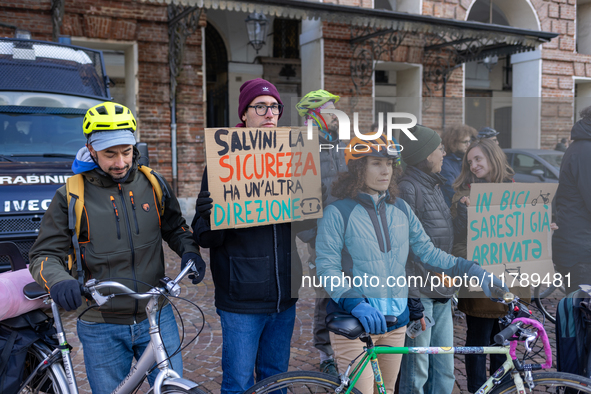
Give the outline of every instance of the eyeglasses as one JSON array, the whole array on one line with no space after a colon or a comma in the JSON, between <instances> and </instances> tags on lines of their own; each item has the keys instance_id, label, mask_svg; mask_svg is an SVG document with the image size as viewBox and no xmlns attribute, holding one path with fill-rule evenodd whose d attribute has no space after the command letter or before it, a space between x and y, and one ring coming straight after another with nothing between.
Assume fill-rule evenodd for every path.
<instances>
[{"instance_id":1,"label":"eyeglasses","mask_svg":"<svg viewBox=\"0 0 591 394\"><path fill-rule=\"evenodd\" d=\"M445 147L442 145L440 145L438 149L443 153L445 154L446 150L445 152Z\"/></svg>"},{"instance_id":2,"label":"eyeglasses","mask_svg":"<svg viewBox=\"0 0 591 394\"><path fill-rule=\"evenodd\" d=\"M471 143L471 141L469 138L468 140L460 141L461 144L467 145Z\"/></svg>"},{"instance_id":3,"label":"eyeglasses","mask_svg":"<svg viewBox=\"0 0 591 394\"><path fill-rule=\"evenodd\" d=\"M267 106L267 105L258 104L253 106L248 106L248 108L254 108L257 115L260 116L264 116L266 115L269 108L270 108L273 115L277 115L281 114L283 109L284 105L280 104L276 104Z\"/></svg>"}]
</instances>

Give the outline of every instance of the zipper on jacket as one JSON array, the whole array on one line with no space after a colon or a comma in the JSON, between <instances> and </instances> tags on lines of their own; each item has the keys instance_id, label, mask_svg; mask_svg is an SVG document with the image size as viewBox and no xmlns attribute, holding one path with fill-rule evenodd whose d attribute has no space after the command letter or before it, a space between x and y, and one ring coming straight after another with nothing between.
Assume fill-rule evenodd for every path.
<instances>
[{"instance_id":1,"label":"zipper on jacket","mask_svg":"<svg viewBox=\"0 0 591 394\"><path fill-rule=\"evenodd\" d=\"M274 255L275 271L277 287L278 294L277 307L277 313L280 313L281 295L281 288L279 275L278 258L278 250L277 233L276 226L277 225L273 224L274 249Z\"/></svg>"},{"instance_id":2,"label":"zipper on jacket","mask_svg":"<svg viewBox=\"0 0 591 394\"><path fill-rule=\"evenodd\" d=\"M113 196L110 196L110 198L114 211L116 218L116 220L117 236L119 240L121 238L120 233L120 223L119 225L120 220L117 208L115 202L115 200Z\"/></svg>"},{"instance_id":3,"label":"zipper on jacket","mask_svg":"<svg viewBox=\"0 0 591 394\"><path fill-rule=\"evenodd\" d=\"M136 228L136 234L140 235L139 234L139 228L136 213L136 207L134 201L133 192L129 190L129 194L131 203L133 210L133 215Z\"/></svg>"},{"instance_id":4,"label":"zipper on jacket","mask_svg":"<svg viewBox=\"0 0 591 394\"><path fill-rule=\"evenodd\" d=\"M130 224L126 206L124 196L121 185L119 182L118 186L120 199L122 203L123 207L123 212L125 219L131 253L131 265L133 277L134 281L133 280L134 286L134 291L138 291L137 283L137 279L135 269L135 254ZM134 323L136 320L139 305L138 304L138 300L135 300L134 319Z\"/></svg>"}]
</instances>

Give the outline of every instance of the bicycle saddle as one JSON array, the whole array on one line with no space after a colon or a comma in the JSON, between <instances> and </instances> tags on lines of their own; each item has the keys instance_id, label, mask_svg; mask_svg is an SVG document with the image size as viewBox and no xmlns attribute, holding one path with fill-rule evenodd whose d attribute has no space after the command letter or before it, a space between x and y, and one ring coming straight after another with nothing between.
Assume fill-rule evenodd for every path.
<instances>
[{"instance_id":1,"label":"bicycle saddle","mask_svg":"<svg viewBox=\"0 0 591 394\"><path fill-rule=\"evenodd\" d=\"M23 289L23 293L27 299L32 300L43 298L49 295L50 294L37 283L36 282L32 282L26 285L25 285Z\"/></svg>"},{"instance_id":2,"label":"bicycle saddle","mask_svg":"<svg viewBox=\"0 0 591 394\"><path fill-rule=\"evenodd\" d=\"M341 335L351 340L359 338L363 334L365 334L364 328L358 319L352 315L345 312L334 312L329 314L328 314L325 320L327 327L330 331L336 334ZM387 327L391 327L397 324L397 317L393 316L385 316Z\"/></svg>"}]
</instances>

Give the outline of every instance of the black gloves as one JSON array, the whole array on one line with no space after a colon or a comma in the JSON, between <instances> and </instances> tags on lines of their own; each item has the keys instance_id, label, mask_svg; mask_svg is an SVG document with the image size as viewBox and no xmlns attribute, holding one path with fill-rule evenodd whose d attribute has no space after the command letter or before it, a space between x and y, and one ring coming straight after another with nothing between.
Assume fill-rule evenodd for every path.
<instances>
[{"instance_id":1,"label":"black gloves","mask_svg":"<svg viewBox=\"0 0 591 394\"><path fill-rule=\"evenodd\" d=\"M410 315L409 318L410 321L420 320L423 316L424 311L424 307L422 303L420 298L408 298L407 303L409 310Z\"/></svg>"},{"instance_id":2,"label":"black gloves","mask_svg":"<svg viewBox=\"0 0 591 394\"><path fill-rule=\"evenodd\" d=\"M210 198L210 191L201 191L198 196L196 203L196 210L204 220L209 220L209 217L211 214L213 199Z\"/></svg>"},{"instance_id":3,"label":"black gloves","mask_svg":"<svg viewBox=\"0 0 591 394\"><path fill-rule=\"evenodd\" d=\"M201 256L196 253L191 252L183 254L181 264L181 270L185 268L186 265L189 260L194 260L194 267L192 271L196 273L188 275L188 277L193 280L192 281L193 284L198 284L203 280L205 272L206 266L204 261Z\"/></svg>"},{"instance_id":4,"label":"black gloves","mask_svg":"<svg viewBox=\"0 0 591 394\"><path fill-rule=\"evenodd\" d=\"M59 306L68 311L74 310L81 306L82 302L82 296L79 282L74 279L59 282L52 286L50 290L50 294L54 302Z\"/></svg>"}]
</instances>

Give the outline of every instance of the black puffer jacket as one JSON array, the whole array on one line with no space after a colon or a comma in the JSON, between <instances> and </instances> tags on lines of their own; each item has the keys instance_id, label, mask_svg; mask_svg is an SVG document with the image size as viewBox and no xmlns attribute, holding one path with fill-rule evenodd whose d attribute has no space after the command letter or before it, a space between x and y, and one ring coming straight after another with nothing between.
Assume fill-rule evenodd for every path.
<instances>
[{"instance_id":1,"label":"black puffer jacket","mask_svg":"<svg viewBox=\"0 0 591 394\"><path fill-rule=\"evenodd\" d=\"M436 247L450 254L453 247L453 224L450 210L446 203L440 187L445 183L445 178L438 174L427 174L413 166L409 166L399 184L400 197L407 202L420 220L426 233L427 233ZM419 296L418 291L423 295L434 298L449 298L453 294L454 290L449 288L443 288L438 291L432 292L427 285L419 289L409 287L409 298ZM421 269L415 264L407 264L407 275L417 275L421 273ZM417 191L411 181L404 179L407 177L413 178L415 182L420 188L420 192L422 196L422 206L418 206L417 199Z\"/></svg>"},{"instance_id":2,"label":"black puffer jacket","mask_svg":"<svg viewBox=\"0 0 591 394\"><path fill-rule=\"evenodd\" d=\"M579 121L574 125L571 131L571 138L574 142L567 149L562 160L559 179L559 184L556 196L556 222L559 228L554 232L552 242L553 260L556 265L570 267L578 263L591 263L591 119L587 118Z\"/></svg>"},{"instance_id":3,"label":"black puffer jacket","mask_svg":"<svg viewBox=\"0 0 591 394\"><path fill-rule=\"evenodd\" d=\"M211 230L209 222L200 217L199 212L196 212L192 225L194 231L193 237L201 247L210 248L210 265L215 287L215 306L221 310L234 313L277 313L285 311L296 303L297 298L292 298L292 287L296 296L301 280L301 264L295 245L295 235L291 223L286 223L244 228L220 230ZM207 167L203 174L201 191L208 190Z\"/></svg>"}]
</instances>

